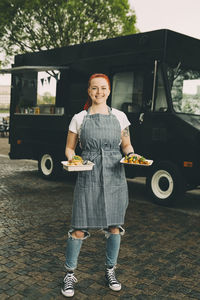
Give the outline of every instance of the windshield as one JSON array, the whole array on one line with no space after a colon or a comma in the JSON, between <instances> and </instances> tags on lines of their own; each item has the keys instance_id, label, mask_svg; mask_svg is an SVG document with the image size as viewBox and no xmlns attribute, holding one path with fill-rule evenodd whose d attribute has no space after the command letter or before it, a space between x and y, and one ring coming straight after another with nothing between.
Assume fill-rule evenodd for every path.
<instances>
[{"instance_id":1,"label":"windshield","mask_svg":"<svg viewBox=\"0 0 200 300\"><path fill-rule=\"evenodd\" d=\"M168 77L170 84L171 94L173 107L176 112L180 113L200 115L200 71L181 69L180 64L175 68L168 67Z\"/></svg>"}]
</instances>

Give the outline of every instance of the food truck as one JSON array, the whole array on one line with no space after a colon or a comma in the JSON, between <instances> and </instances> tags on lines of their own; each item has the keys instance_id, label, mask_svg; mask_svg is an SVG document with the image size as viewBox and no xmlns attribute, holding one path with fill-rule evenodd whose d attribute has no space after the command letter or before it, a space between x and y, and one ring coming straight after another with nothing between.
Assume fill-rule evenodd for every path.
<instances>
[{"instance_id":1,"label":"food truck","mask_svg":"<svg viewBox=\"0 0 200 300\"><path fill-rule=\"evenodd\" d=\"M182 196L185 191L195 188L200 184L200 61L199 57L200 49L200 40L169 30L164 29L154 31L125 36L82 44L25 54L17 55L11 69L0 70L4 73L12 72L12 83L10 113L10 133L9 138L11 159L32 159L38 161L38 168L41 175L46 178L56 177L62 169L61 161L66 159L64 153L69 122L74 115L82 110L87 98L87 86L89 76L94 73L104 73L108 75L111 81L112 91L107 105L125 112L131 124L130 133L135 152L155 161L150 167L127 165L126 170L127 177L133 178L139 176L145 177L147 189L155 202L162 205L169 205L178 197ZM76 153L80 153L78 146Z\"/></svg>"}]
</instances>

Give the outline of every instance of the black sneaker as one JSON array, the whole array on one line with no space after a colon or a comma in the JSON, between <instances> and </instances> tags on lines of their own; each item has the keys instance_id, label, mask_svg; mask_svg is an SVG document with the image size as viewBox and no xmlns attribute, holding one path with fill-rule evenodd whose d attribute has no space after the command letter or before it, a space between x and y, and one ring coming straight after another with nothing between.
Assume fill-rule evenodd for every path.
<instances>
[{"instance_id":1,"label":"black sneaker","mask_svg":"<svg viewBox=\"0 0 200 300\"><path fill-rule=\"evenodd\" d=\"M108 285L109 286L111 290L116 291L120 291L121 289L121 283L116 279L115 274L115 266L111 268L107 268L106 270L106 274L105 275Z\"/></svg>"},{"instance_id":2,"label":"black sneaker","mask_svg":"<svg viewBox=\"0 0 200 300\"><path fill-rule=\"evenodd\" d=\"M74 273L67 273L65 277L64 276L63 285L61 289L61 292L64 296L69 297L73 297L74 293L74 283L78 282L77 281L76 276L75 278Z\"/></svg>"}]
</instances>

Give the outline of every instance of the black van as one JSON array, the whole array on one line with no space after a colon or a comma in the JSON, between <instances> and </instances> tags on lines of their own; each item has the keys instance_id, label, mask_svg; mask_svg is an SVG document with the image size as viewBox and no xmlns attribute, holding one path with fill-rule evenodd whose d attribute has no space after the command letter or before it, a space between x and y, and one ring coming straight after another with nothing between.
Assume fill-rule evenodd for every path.
<instances>
[{"instance_id":1,"label":"black van","mask_svg":"<svg viewBox=\"0 0 200 300\"><path fill-rule=\"evenodd\" d=\"M200 61L199 57L200 49L200 40L193 38L168 30L159 30L110 39L22 55L17 55L12 69L0 72L12 72L12 84L10 114L10 159L31 159L38 160L39 170L44 177L49 178L57 175L61 168L60 160L65 159L64 152L67 132L69 123L73 115L82 110L87 97L87 84L90 74L99 72L105 73L111 78L112 92L108 101L109 106L125 111L132 125L130 129L132 142L137 153L154 160L152 167L136 166L127 166L126 171L128 177L143 176L147 178L146 185L155 202L166 206L171 203L186 190L196 188L200 183Z\"/></svg>"}]
</instances>

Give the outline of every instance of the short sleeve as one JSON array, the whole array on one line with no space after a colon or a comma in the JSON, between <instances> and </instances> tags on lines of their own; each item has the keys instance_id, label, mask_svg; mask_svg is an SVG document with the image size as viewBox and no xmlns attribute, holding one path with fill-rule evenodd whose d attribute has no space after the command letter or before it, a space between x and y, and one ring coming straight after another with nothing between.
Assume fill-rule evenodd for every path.
<instances>
[{"instance_id":1,"label":"short sleeve","mask_svg":"<svg viewBox=\"0 0 200 300\"><path fill-rule=\"evenodd\" d=\"M113 113L117 118L119 122L121 127L121 131L125 129L126 127L130 126L131 123L129 121L125 113L117 109L113 108L112 109Z\"/></svg>"},{"instance_id":2,"label":"short sleeve","mask_svg":"<svg viewBox=\"0 0 200 300\"><path fill-rule=\"evenodd\" d=\"M69 130L74 133L78 134L78 121L76 117L76 115L74 115L69 125Z\"/></svg>"},{"instance_id":3,"label":"short sleeve","mask_svg":"<svg viewBox=\"0 0 200 300\"><path fill-rule=\"evenodd\" d=\"M84 116L88 113L85 111L86 110L82 111L79 113L74 115L69 125L69 129L70 131L79 135L82 122L83 122Z\"/></svg>"},{"instance_id":4,"label":"short sleeve","mask_svg":"<svg viewBox=\"0 0 200 300\"><path fill-rule=\"evenodd\" d=\"M129 121L125 113L122 112L120 126L121 124L121 130L123 130L127 127L130 126L131 123Z\"/></svg>"}]
</instances>

